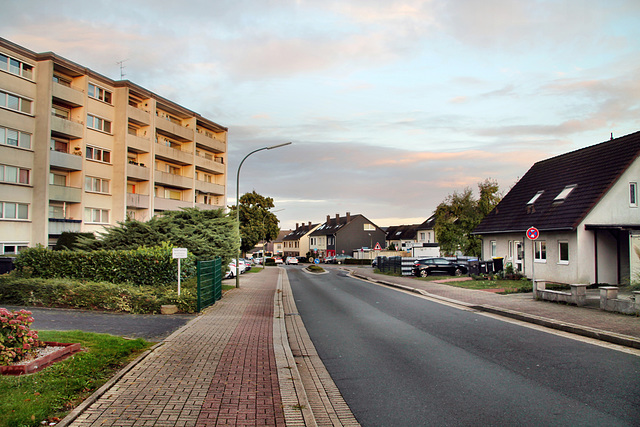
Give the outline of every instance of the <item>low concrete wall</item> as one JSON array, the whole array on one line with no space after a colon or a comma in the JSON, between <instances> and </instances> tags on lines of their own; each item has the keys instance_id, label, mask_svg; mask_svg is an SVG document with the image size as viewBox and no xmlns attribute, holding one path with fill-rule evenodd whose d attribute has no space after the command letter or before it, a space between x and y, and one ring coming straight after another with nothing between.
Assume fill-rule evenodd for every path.
<instances>
[{"instance_id":1,"label":"low concrete wall","mask_svg":"<svg viewBox=\"0 0 640 427\"><path fill-rule=\"evenodd\" d=\"M545 289L546 285L546 281L540 280L534 280L534 284L533 288L534 294L534 298L538 300L544 300L556 302L562 302L579 306L583 306L586 305L586 289L588 285L584 284L570 284L571 290L570 292L547 290Z\"/></svg>"},{"instance_id":2,"label":"low concrete wall","mask_svg":"<svg viewBox=\"0 0 640 427\"><path fill-rule=\"evenodd\" d=\"M632 297L622 299L618 297L618 287L612 286L606 286L602 287L599 287L600 293L600 309L607 311L628 314L640 315L640 291L634 291Z\"/></svg>"}]
</instances>

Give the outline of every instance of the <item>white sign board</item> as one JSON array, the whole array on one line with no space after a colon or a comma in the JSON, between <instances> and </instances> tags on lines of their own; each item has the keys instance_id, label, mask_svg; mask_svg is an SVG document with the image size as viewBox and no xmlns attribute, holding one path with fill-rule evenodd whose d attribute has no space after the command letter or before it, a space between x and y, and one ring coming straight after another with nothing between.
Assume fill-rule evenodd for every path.
<instances>
[{"instance_id":1,"label":"white sign board","mask_svg":"<svg viewBox=\"0 0 640 427\"><path fill-rule=\"evenodd\" d=\"M187 258L188 252L187 248L173 248L172 251L172 258L175 259L183 259Z\"/></svg>"}]
</instances>

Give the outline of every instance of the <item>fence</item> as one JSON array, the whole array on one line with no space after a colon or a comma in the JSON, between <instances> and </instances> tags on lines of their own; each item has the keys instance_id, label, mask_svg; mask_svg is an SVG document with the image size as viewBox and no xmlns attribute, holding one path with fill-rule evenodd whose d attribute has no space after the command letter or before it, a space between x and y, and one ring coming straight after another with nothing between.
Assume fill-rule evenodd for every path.
<instances>
[{"instance_id":1,"label":"fence","mask_svg":"<svg viewBox=\"0 0 640 427\"><path fill-rule=\"evenodd\" d=\"M222 297L222 269L221 260L219 257L209 261L197 261L197 312L213 304Z\"/></svg>"}]
</instances>

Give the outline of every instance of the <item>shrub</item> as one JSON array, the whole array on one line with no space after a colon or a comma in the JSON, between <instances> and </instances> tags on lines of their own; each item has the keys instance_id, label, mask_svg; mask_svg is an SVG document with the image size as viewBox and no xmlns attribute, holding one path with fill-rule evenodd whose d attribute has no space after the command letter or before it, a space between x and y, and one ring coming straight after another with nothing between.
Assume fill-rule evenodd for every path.
<instances>
[{"instance_id":1,"label":"shrub","mask_svg":"<svg viewBox=\"0 0 640 427\"><path fill-rule=\"evenodd\" d=\"M36 352L38 347L45 346L42 342L38 340L38 335L36 331L30 330L30 326L34 320L31 316L32 313L26 310L14 311L10 311L4 308L0 308L0 365L10 365L15 362L19 361Z\"/></svg>"}]
</instances>

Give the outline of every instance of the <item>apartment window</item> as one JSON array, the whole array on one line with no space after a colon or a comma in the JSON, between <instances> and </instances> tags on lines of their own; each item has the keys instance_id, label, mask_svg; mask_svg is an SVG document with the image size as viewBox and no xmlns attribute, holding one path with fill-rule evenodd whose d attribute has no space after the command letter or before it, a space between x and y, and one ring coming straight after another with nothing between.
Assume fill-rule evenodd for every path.
<instances>
[{"instance_id":1,"label":"apartment window","mask_svg":"<svg viewBox=\"0 0 640 427\"><path fill-rule=\"evenodd\" d=\"M28 114L31 114L32 106L32 101L28 99L18 96L4 92L0 91L0 107L4 107L12 110Z\"/></svg>"},{"instance_id":2,"label":"apartment window","mask_svg":"<svg viewBox=\"0 0 640 427\"><path fill-rule=\"evenodd\" d=\"M53 74L52 78L53 82L60 84L64 86L71 87L72 79L69 77L64 76L59 74Z\"/></svg>"},{"instance_id":3,"label":"apartment window","mask_svg":"<svg viewBox=\"0 0 640 427\"><path fill-rule=\"evenodd\" d=\"M100 178L86 176L85 179L85 190L89 192L95 192L109 194L109 180Z\"/></svg>"},{"instance_id":4,"label":"apartment window","mask_svg":"<svg viewBox=\"0 0 640 427\"><path fill-rule=\"evenodd\" d=\"M65 219L65 206L64 202L50 202L48 209L48 218L55 219Z\"/></svg>"},{"instance_id":5,"label":"apartment window","mask_svg":"<svg viewBox=\"0 0 640 427\"><path fill-rule=\"evenodd\" d=\"M180 167L178 167L170 165L167 164L167 169L166 169L168 173L176 175L180 175L181 170Z\"/></svg>"},{"instance_id":6,"label":"apartment window","mask_svg":"<svg viewBox=\"0 0 640 427\"><path fill-rule=\"evenodd\" d=\"M569 243L565 241L559 241L558 244L558 250L559 258L558 260L559 264L569 264Z\"/></svg>"},{"instance_id":7,"label":"apartment window","mask_svg":"<svg viewBox=\"0 0 640 427\"><path fill-rule=\"evenodd\" d=\"M110 151L98 147L86 146L86 157L88 160L92 160L106 163L110 163Z\"/></svg>"},{"instance_id":8,"label":"apartment window","mask_svg":"<svg viewBox=\"0 0 640 427\"><path fill-rule=\"evenodd\" d=\"M50 172L49 177L49 184L51 185L66 186L67 179L67 175L62 173Z\"/></svg>"},{"instance_id":9,"label":"apartment window","mask_svg":"<svg viewBox=\"0 0 640 427\"><path fill-rule=\"evenodd\" d=\"M31 148L31 134L13 129L2 127L0 127L0 144L29 149Z\"/></svg>"},{"instance_id":10,"label":"apartment window","mask_svg":"<svg viewBox=\"0 0 640 427\"><path fill-rule=\"evenodd\" d=\"M69 145L70 141L67 139L56 138L52 138L50 141L50 149L56 151L64 153L69 153Z\"/></svg>"},{"instance_id":11,"label":"apartment window","mask_svg":"<svg viewBox=\"0 0 640 427\"><path fill-rule=\"evenodd\" d=\"M629 195L630 207L638 207L638 186L637 182L630 182L629 185Z\"/></svg>"},{"instance_id":12,"label":"apartment window","mask_svg":"<svg viewBox=\"0 0 640 427\"><path fill-rule=\"evenodd\" d=\"M136 194L136 185L128 183L127 184L127 193L132 194Z\"/></svg>"},{"instance_id":13,"label":"apartment window","mask_svg":"<svg viewBox=\"0 0 640 427\"><path fill-rule=\"evenodd\" d=\"M52 107L51 111L53 116L61 118L66 120L70 120L71 116L71 110L70 108L59 105L52 105Z\"/></svg>"},{"instance_id":14,"label":"apartment window","mask_svg":"<svg viewBox=\"0 0 640 427\"><path fill-rule=\"evenodd\" d=\"M368 224L364 224L364 230L367 231L373 231L375 230L375 226L372 224L366 223Z\"/></svg>"},{"instance_id":15,"label":"apartment window","mask_svg":"<svg viewBox=\"0 0 640 427\"><path fill-rule=\"evenodd\" d=\"M28 219L28 204L17 203L11 202L0 202L0 218L5 219Z\"/></svg>"},{"instance_id":16,"label":"apartment window","mask_svg":"<svg viewBox=\"0 0 640 427\"><path fill-rule=\"evenodd\" d=\"M110 104L112 99L112 94L111 92L93 84L89 83L88 86L88 96Z\"/></svg>"},{"instance_id":17,"label":"apartment window","mask_svg":"<svg viewBox=\"0 0 640 427\"><path fill-rule=\"evenodd\" d=\"M165 198L168 199L177 200L181 200L181 191L177 190L167 189L165 189Z\"/></svg>"},{"instance_id":18,"label":"apartment window","mask_svg":"<svg viewBox=\"0 0 640 427\"><path fill-rule=\"evenodd\" d=\"M109 224L109 211L105 209L91 208L85 208L85 222L90 223L98 223Z\"/></svg>"},{"instance_id":19,"label":"apartment window","mask_svg":"<svg viewBox=\"0 0 640 427\"><path fill-rule=\"evenodd\" d=\"M107 133L111 133L111 122L107 120L88 114L87 115L87 127L100 131Z\"/></svg>"},{"instance_id":20,"label":"apartment window","mask_svg":"<svg viewBox=\"0 0 640 427\"><path fill-rule=\"evenodd\" d=\"M0 165L0 182L12 183L27 184L27 186L30 182L30 169L4 165Z\"/></svg>"},{"instance_id":21,"label":"apartment window","mask_svg":"<svg viewBox=\"0 0 640 427\"><path fill-rule=\"evenodd\" d=\"M497 255L497 242L495 241L490 241L491 251L491 255L492 257L496 257Z\"/></svg>"},{"instance_id":22,"label":"apartment window","mask_svg":"<svg viewBox=\"0 0 640 427\"><path fill-rule=\"evenodd\" d=\"M535 262L546 262L546 242L544 241L534 241L535 248L534 253L534 258Z\"/></svg>"},{"instance_id":23,"label":"apartment window","mask_svg":"<svg viewBox=\"0 0 640 427\"><path fill-rule=\"evenodd\" d=\"M29 244L25 243L0 243L0 254L7 255L11 254L12 255L16 255L21 251L27 248Z\"/></svg>"},{"instance_id":24,"label":"apartment window","mask_svg":"<svg viewBox=\"0 0 640 427\"><path fill-rule=\"evenodd\" d=\"M13 74L29 79L33 79L33 66L30 65L16 59L6 56L8 55L0 54L0 70L7 71Z\"/></svg>"}]
</instances>

